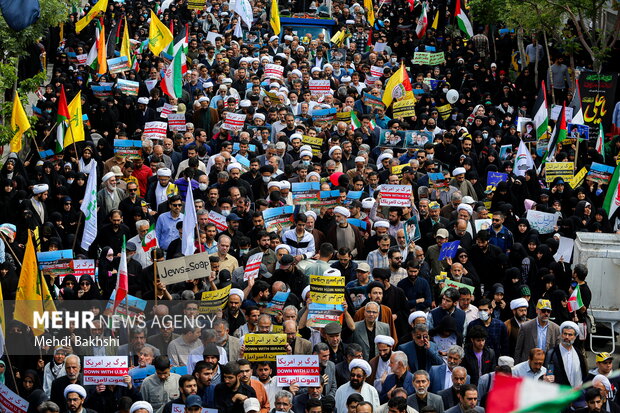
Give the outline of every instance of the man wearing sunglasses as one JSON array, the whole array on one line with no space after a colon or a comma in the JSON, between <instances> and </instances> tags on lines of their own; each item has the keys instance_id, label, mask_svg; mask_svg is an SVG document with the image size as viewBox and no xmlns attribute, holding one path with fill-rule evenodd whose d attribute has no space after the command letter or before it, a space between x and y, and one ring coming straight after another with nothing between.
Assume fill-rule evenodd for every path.
<instances>
[{"instance_id":1,"label":"man wearing sunglasses","mask_svg":"<svg viewBox=\"0 0 620 413\"><path fill-rule=\"evenodd\" d=\"M530 350L534 348L539 348L546 352L548 350L552 348L560 342L560 330L557 324L549 320L552 309L550 300L540 299L537 304L536 308L537 316L535 319L522 324L517 339L514 356L516 364L528 360Z\"/></svg>"}]
</instances>

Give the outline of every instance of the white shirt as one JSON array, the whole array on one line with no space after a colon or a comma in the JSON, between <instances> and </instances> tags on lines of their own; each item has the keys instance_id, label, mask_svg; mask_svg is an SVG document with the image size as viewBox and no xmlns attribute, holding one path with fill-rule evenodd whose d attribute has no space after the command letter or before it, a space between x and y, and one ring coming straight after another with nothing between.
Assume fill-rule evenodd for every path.
<instances>
[{"instance_id":1,"label":"white shirt","mask_svg":"<svg viewBox=\"0 0 620 413\"><path fill-rule=\"evenodd\" d=\"M162 188L161 184L157 183L156 186L155 192L155 196L157 207L162 203L166 202L167 200L167 186Z\"/></svg>"},{"instance_id":2,"label":"white shirt","mask_svg":"<svg viewBox=\"0 0 620 413\"><path fill-rule=\"evenodd\" d=\"M512 372L513 376L520 377L527 377L536 380L543 376L547 374L547 370L543 365L539 371L535 372L532 370L529 364L529 360L520 363L513 367Z\"/></svg>"},{"instance_id":3,"label":"white shirt","mask_svg":"<svg viewBox=\"0 0 620 413\"><path fill-rule=\"evenodd\" d=\"M365 401L370 402L373 406L373 411L379 407L380 403L378 393L376 389L368 383L364 382L359 392L352 388L348 382L339 387L336 392L335 401L336 413L347 413L347 409L346 402L349 395L356 393L360 393Z\"/></svg>"},{"instance_id":4,"label":"white shirt","mask_svg":"<svg viewBox=\"0 0 620 413\"><path fill-rule=\"evenodd\" d=\"M581 386L583 382L580 371L580 366L579 359L577 353L573 347L567 349L562 345L560 343L559 347L561 355L564 365L566 374L568 378L570 385L573 387Z\"/></svg>"},{"instance_id":5,"label":"white shirt","mask_svg":"<svg viewBox=\"0 0 620 413\"><path fill-rule=\"evenodd\" d=\"M377 391L381 391L382 387L382 382L383 374L386 373L388 375L392 373L391 369L389 365L389 359L388 362L384 362L382 358L380 357L379 356L378 363L375 378L374 385L377 390Z\"/></svg>"},{"instance_id":6,"label":"white shirt","mask_svg":"<svg viewBox=\"0 0 620 413\"><path fill-rule=\"evenodd\" d=\"M446 372L444 382L444 389L450 388L453 384L451 376L452 376L452 372L446 364L445 366Z\"/></svg>"}]
</instances>

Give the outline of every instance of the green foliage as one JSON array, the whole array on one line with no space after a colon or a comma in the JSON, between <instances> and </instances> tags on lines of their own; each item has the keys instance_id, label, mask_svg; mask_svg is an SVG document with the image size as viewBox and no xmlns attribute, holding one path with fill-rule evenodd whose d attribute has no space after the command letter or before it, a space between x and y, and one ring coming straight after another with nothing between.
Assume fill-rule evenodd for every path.
<instances>
[{"instance_id":1,"label":"green foliage","mask_svg":"<svg viewBox=\"0 0 620 413\"><path fill-rule=\"evenodd\" d=\"M471 13L474 24L491 25L497 24L505 15L506 0L470 0L467 4L469 8L469 12Z\"/></svg>"}]
</instances>

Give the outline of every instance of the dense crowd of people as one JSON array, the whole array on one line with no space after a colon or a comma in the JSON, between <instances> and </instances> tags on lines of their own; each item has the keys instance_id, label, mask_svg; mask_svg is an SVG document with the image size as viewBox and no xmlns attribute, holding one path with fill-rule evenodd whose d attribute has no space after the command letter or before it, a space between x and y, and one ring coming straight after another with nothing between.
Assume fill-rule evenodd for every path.
<instances>
[{"instance_id":1,"label":"dense crowd of people","mask_svg":"<svg viewBox=\"0 0 620 413\"><path fill-rule=\"evenodd\" d=\"M595 413L620 411L612 353L597 353L594 366L585 358L592 294L588 286L588 268L557 255L561 237L575 239L578 232L617 233L619 221L602 207L608 186L590 176L575 185L559 177L547 183L535 140L527 144L536 165L524 172L513 169L518 146L532 130L518 127L517 118L534 118L534 104L547 75L548 101L571 102L575 85L560 49L548 50L533 37L521 57L514 31L490 33L475 25L472 38L456 28L453 3L312 1L280 2L280 12L300 13L316 22L329 16L336 24L317 31L282 24L282 33L274 34L270 1L252 0L253 20L249 31L231 2L173 0L161 4L130 0L109 4L101 19L108 31L107 54L109 58L126 25L132 41L132 70L101 74L77 60L95 48L95 22L76 34L77 12L64 25L59 49L47 51L54 69L36 105L38 150L54 150L60 93L70 102L80 91L87 138L41 160L39 154L10 153L1 170L0 280L6 313L6 352L0 363L0 382L29 403L27 412L115 413L200 412L203 407L225 413L482 413L497 373L577 387L594 380L570 409ZM16 298L24 254L31 235L39 252L73 250L73 259L95 259L97 275L44 276L57 309L79 308L101 314L116 287L120 272L127 271L129 295L149 302L142 312L150 320L178 314L194 320L202 313L202 293L231 288L222 309L201 326L113 329L96 320L92 328L47 329L43 337L69 338L63 345L37 347L32 327L13 319L12 302ZM245 335L285 333L287 355L318 355L321 378L315 386L277 385L275 361L247 361ZM171 54L154 55L148 50L151 9L158 9L161 22L188 42L181 91L176 99L162 89ZM169 284L158 277L157 264L186 255L182 238L184 220L190 210L196 217L195 253L208 253L209 269L197 279ZM313 323L310 278L313 274L344 277L344 301L338 322ZM575 162L576 170L595 162L616 166L620 139L614 135L600 152L591 141L567 140L559 146L554 160ZM128 356L130 373L118 385L84 384L84 360L88 356ZM415 112L394 118L392 105L384 106L388 79L404 65L410 81L399 82L414 101ZM81 210L91 174L97 176L97 237L82 249L85 217ZM339 193L331 203L301 202L295 189L302 183L317 183L311 188ZM384 206L382 185L407 185L411 195L408 206ZM144 136L150 122L167 122L166 114L184 114L181 127L155 139ZM540 233L526 217L529 210L551 214L558 220L550 233ZM404 137L407 130L431 138L421 144L386 145L385 132ZM274 229L264 211L292 205L291 222ZM412 64L415 52L444 53L445 61L435 66ZM78 337L118 338L118 344L78 346ZM263 253L257 277L243 277L249 257ZM277 293L289 293L278 311L267 311ZM310 90L310 80L328 80L327 93ZM140 141L133 154L121 150L120 140ZM459 240L458 249L446 258L441 245ZM568 299L578 287L580 306L570 312ZM228 114L246 115L240 126L231 128ZM283 67L282 77L264 73L271 63ZM488 173L503 173L507 179L489 186ZM119 87L122 81L138 82L135 94ZM336 108L333 121L312 115ZM427 27L419 31L422 7L426 9ZM331 39L341 29L344 39Z\"/></svg>"}]
</instances>

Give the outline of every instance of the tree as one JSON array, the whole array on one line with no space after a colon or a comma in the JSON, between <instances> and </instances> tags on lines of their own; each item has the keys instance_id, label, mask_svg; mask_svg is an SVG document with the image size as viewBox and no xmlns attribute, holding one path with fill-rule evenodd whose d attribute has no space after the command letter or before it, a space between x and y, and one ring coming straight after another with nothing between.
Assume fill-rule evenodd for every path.
<instances>
[{"instance_id":1,"label":"tree","mask_svg":"<svg viewBox=\"0 0 620 413\"><path fill-rule=\"evenodd\" d=\"M30 47L46 35L49 29L58 25L68 20L68 12L72 6L78 6L79 0L39 0L40 6L40 17L34 24L21 31L17 32L9 28L0 13L0 49L3 53L0 57L0 117L4 123L0 127L0 145L6 145L14 135L10 127L10 119L12 107L12 101L4 101L4 97L9 89L17 89L25 107L27 106L27 95L37 90L40 85L45 81L45 74L41 73L29 79L22 80L17 85L17 67L19 59L27 55ZM35 133L33 129L25 135L29 137L34 137ZM36 118L31 118L31 125L36 124ZM13 93L9 93L12 99Z\"/></svg>"}]
</instances>

